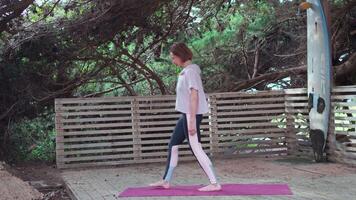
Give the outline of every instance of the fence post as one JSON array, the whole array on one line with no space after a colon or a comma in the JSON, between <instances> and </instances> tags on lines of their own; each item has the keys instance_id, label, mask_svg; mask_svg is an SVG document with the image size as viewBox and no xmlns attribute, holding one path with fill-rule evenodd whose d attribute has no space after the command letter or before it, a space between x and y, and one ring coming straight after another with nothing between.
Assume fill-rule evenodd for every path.
<instances>
[{"instance_id":1,"label":"fence post","mask_svg":"<svg viewBox=\"0 0 356 200\"><path fill-rule=\"evenodd\" d=\"M141 143L139 121L140 123L139 114L139 103L137 97L133 97L131 100L131 114L132 120L133 138L133 152L134 160L140 160L142 159L141 154Z\"/></svg>"},{"instance_id":2,"label":"fence post","mask_svg":"<svg viewBox=\"0 0 356 200\"><path fill-rule=\"evenodd\" d=\"M219 150L219 142L218 131L217 112L217 99L215 95L209 95L208 99L209 105L209 111L210 109L209 116L209 122L210 140L210 146L211 154L212 156L216 156L218 154Z\"/></svg>"},{"instance_id":3,"label":"fence post","mask_svg":"<svg viewBox=\"0 0 356 200\"><path fill-rule=\"evenodd\" d=\"M290 155L296 154L297 148L297 139L295 129L294 121L292 113L290 111L291 106L292 108L292 104L290 105L288 101L288 94L285 93L285 89L284 91L284 99L285 107L286 125L286 132L285 136L287 145L287 154Z\"/></svg>"},{"instance_id":4,"label":"fence post","mask_svg":"<svg viewBox=\"0 0 356 200\"><path fill-rule=\"evenodd\" d=\"M65 155L64 154L64 131L62 126L63 124L63 117L61 111L62 105L59 99L55 99L55 121L56 139L56 162L57 168L63 168L65 163L64 160Z\"/></svg>"}]
</instances>

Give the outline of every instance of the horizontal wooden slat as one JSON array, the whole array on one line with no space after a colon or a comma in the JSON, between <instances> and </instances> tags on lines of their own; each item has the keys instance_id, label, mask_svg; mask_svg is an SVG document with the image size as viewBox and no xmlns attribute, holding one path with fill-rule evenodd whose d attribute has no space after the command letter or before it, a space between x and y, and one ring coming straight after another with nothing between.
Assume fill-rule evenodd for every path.
<instances>
[{"instance_id":1,"label":"horizontal wooden slat","mask_svg":"<svg viewBox=\"0 0 356 200\"><path fill-rule=\"evenodd\" d=\"M73 155L80 154L92 154L97 153L95 154L102 153L113 153L126 152L133 151L135 150L131 147L129 148L115 148L99 149L81 150L79 150L63 151L59 154L57 155L62 156Z\"/></svg>"},{"instance_id":2,"label":"horizontal wooden slat","mask_svg":"<svg viewBox=\"0 0 356 200\"><path fill-rule=\"evenodd\" d=\"M331 98L332 100L345 99L354 99L355 100L356 99L356 95L332 95Z\"/></svg>"},{"instance_id":3,"label":"horizontal wooden slat","mask_svg":"<svg viewBox=\"0 0 356 200\"><path fill-rule=\"evenodd\" d=\"M93 118L81 118L67 119L63 119L62 118L61 123L73 123L90 122L98 122L115 121L131 121L132 119L132 117L130 116L127 116L123 117L111 117Z\"/></svg>"},{"instance_id":4,"label":"horizontal wooden slat","mask_svg":"<svg viewBox=\"0 0 356 200\"><path fill-rule=\"evenodd\" d=\"M347 110L341 109L339 110L338 108L337 110L333 110L333 113L348 113L353 114L351 113L356 113L356 110Z\"/></svg>"},{"instance_id":5,"label":"horizontal wooden slat","mask_svg":"<svg viewBox=\"0 0 356 200\"><path fill-rule=\"evenodd\" d=\"M155 133L153 134L142 134L138 135L138 138L144 138L142 139L147 138L156 138L167 137L171 137L171 133Z\"/></svg>"},{"instance_id":6,"label":"horizontal wooden slat","mask_svg":"<svg viewBox=\"0 0 356 200\"><path fill-rule=\"evenodd\" d=\"M172 108L168 108L170 109L157 109L147 110L143 110L141 109L137 111L137 112L141 114L150 113L165 113L169 112L170 113L177 113L177 111L176 111Z\"/></svg>"},{"instance_id":7,"label":"horizontal wooden slat","mask_svg":"<svg viewBox=\"0 0 356 200\"><path fill-rule=\"evenodd\" d=\"M166 103L175 102L176 98L176 96L174 95L156 95L149 95L148 98L144 98L147 96L138 96L131 98L141 104L154 103Z\"/></svg>"},{"instance_id":8,"label":"horizontal wooden slat","mask_svg":"<svg viewBox=\"0 0 356 200\"><path fill-rule=\"evenodd\" d=\"M275 115L277 116L262 116L246 117L239 118L233 117L228 117L222 118L224 117L219 117L217 120L217 122L234 122L251 121L269 121L275 119L275 120L278 119L285 118L285 116L281 116Z\"/></svg>"},{"instance_id":9,"label":"horizontal wooden slat","mask_svg":"<svg viewBox=\"0 0 356 200\"><path fill-rule=\"evenodd\" d=\"M127 139L131 139L135 136L131 135L107 135L109 136L104 136L86 137L70 137L72 138L57 137L57 143L61 143L76 142L84 142L95 141L112 140Z\"/></svg>"},{"instance_id":10,"label":"horizontal wooden slat","mask_svg":"<svg viewBox=\"0 0 356 200\"><path fill-rule=\"evenodd\" d=\"M63 106L59 107L58 111L63 111L76 110L74 111L83 110L100 110L111 109L122 110L126 110L130 109L132 105L130 104L119 104L117 105L93 105L77 106L79 105L73 106Z\"/></svg>"},{"instance_id":11,"label":"horizontal wooden slat","mask_svg":"<svg viewBox=\"0 0 356 200\"><path fill-rule=\"evenodd\" d=\"M87 148L98 147L103 147L120 146L127 146L132 145L138 143L133 141L128 141L124 142L120 141L121 142L101 142L93 143L75 144L65 144L63 147L68 150L71 149Z\"/></svg>"},{"instance_id":12,"label":"horizontal wooden slat","mask_svg":"<svg viewBox=\"0 0 356 200\"><path fill-rule=\"evenodd\" d=\"M169 143L169 139L155 139L153 140L142 140L141 139L140 144L144 145L145 144L152 144L167 143L167 144ZM204 142L210 141L210 138L202 137L201 140L202 144Z\"/></svg>"},{"instance_id":13,"label":"horizontal wooden slat","mask_svg":"<svg viewBox=\"0 0 356 200\"><path fill-rule=\"evenodd\" d=\"M356 102L332 102L332 105L337 106L343 106L348 107L349 106L356 107Z\"/></svg>"},{"instance_id":14,"label":"horizontal wooden slat","mask_svg":"<svg viewBox=\"0 0 356 200\"><path fill-rule=\"evenodd\" d=\"M224 106L218 107L217 111L224 110L241 110L252 109L269 108L284 108L284 103L278 103L274 104L270 104L254 105L247 105L231 106Z\"/></svg>"},{"instance_id":15,"label":"horizontal wooden slat","mask_svg":"<svg viewBox=\"0 0 356 200\"><path fill-rule=\"evenodd\" d=\"M65 162L78 161L85 161L100 160L111 159L128 158L132 158L134 157L133 154L116 154L112 155L106 155L88 156L81 156L75 157L63 158L64 163Z\"/></svg>"},{"instance_id":16,"label":"horizontal wooden slat","mask_svg":"<svg viewBox=\"0 0 356 200\"><path fill-rule=\"evenodd\" d=\"M264 103L269 102L267 103L274 102L284 102L284 97L274 97L270 98L266 98L246 99L241 99L225 100L221 100L217 101L216 105L220 106L228 104L241 104L246 103L250 104L257 103Z\"/></svg>"},{"instance_id":17,"label":"horizontal wooden slat","mask_svg":"<svg viewBox=\"0 0 356 200\"><path fill-rule=\"evenodd\" d=\"M246 146L241 146L235 147L234 145L230 146L229 145L225 146L222 147L218 149L218 152L226 152L224 153L231 151L231 148L233 148L232 150L236 151L240 153L242 152L240 151L247 151L245 150L254 151L261 151L265 150L269 151L278 150L286 150L287 146L282 144L267 144L269 145L261 146L251 146L251 147L244 145Z\"/></svg>"},{"instance_id":18,"label":"horizontal wooden slat","mask_svg":"<svg viewBox=\"0 0 356 200\"><path fill-rule=\"evenodd\" d=\"M339 127L352 128L356 128L356 124L347 124L335 123L335 127Z\"/></svg>"},{"instance_id":19,"label":"horizontal wooden slat","mask_svg":"<svg viewBox=\"0 0 356 200\"><path fill-rule=\"evenodd\" d=\"M308 97L306 96L286 96L285 98L286 102L293 101L306 101L307 102L308 101Z\"/></svg>"},{"instance_id":20,"label":"horizontal wooden slat","mask_svg":"<svg viewBox=\"0 0 356 200\"><path fill-rule=\"evenodd\" d=\"M270 128L268 129L253 129L239 130L233 129L235 130L223 130L219 129L218 132L218 134L235 133L236 135L236 133L240 134L247 133L276 133L280 132L278 133L285 131L284 129L280 128Z\"/></svg>"},{"instance_id":21,"label":"horizontal wooden slat","mask_svg":"<svg viewBox=\"0 0 356 200\"><path fill-rule=\"evenodd\" d=\"M288 102L284 104L288 107L307 107L308 105L307 101L306 103L293 103L295 102L292 103Z\"/></svg>"},{"instance_id":22,"label":"horizontal wooden slat","mask_svg":"<svg viewBox=\"0 0 356 200\"><path fill-rule=\"evenodd\" d=\"M154 95L150 96L135 96L134 98L138 101L146 102L149 101L173 101L177 98L176 97L175 95Z\"/></svg>"},{"instance_id":23,"label":"horizontal wooden slat","mask_svg":"<svg viewBox=\"0 0 356 200\"><path fill-rule=\"evenodd\" d=\"M220 148L221 147L226 146L239 145L256 144L261 145L266 144L266 145L279 143L283 143L286 141L283 139L273 139L271 140L257 140L245 142L240 141L236 142L235 141L233 142L223 142L219 143ZM259 147L262 148L263 148L263 146Z\"/></svg>"},{"instance_id":24,"label":"horizontal wooden slat","mask_svg":"<svg viewBox=\"0 0 356 200\"><path fill-rule=\"evenodd\" d=\"M225 136L219 136L219 141L232 140L242 140L256 138L274 138L285 137L285 135L284 133L280 133L278 134L264 134L244 135ZM252 140L251 143L253 143Z\"/></svg>"},{"instance_id":25,"label":"horizontal wooden slat","mask_svg":"<svg viewBox=\"0 0 356 200\"><path fill-rule=\"evenodd\" d=\"M305 88L295 88L291 89L284 89L284 93L287 94L305 94L307 93L307 89Z\"/></svg>"},{"instance_id":26,"label":"horizontal wooden slat","mask_svg":"<svg viewBox=\"0 0 356 200\"><path fill-rule=\"evenodd\" d=\"M168 120L170 121L166 120L154 121L145 122L141 122L140 121L139 126L141 126L155 125L159 126L163 125L172 127L172 126L174 127L177 122L177 119L173 120Z\"/></svg>"},{"instance_id":27,"label":"horizontal wooden slat","mask_svg":"<svg viewBox=\"0 0 356 200\"><path fill-rule=\"evenodd\" d=\"M63 124L62 129L79 129L96 128L106 128L123 127L128 127L132 126L133 123L129 122L131 123L106 123L94 124L90 124L72 125L64 125Z\"/></svg>"},{"instance_id":28,"label":"horizontal wooden slat","mask_svg":"<svg viewBox=\"0 0 356 200\"><path fill-rule=\"evenodd\" d=\"M222 112L218 112L217 115L218 117L222 116L231 115L237 116L242 115L251 115L255 114L259 115L274 114L280 114L284 113L285 109L275 109L271 110L264 110L262 114L261 111L262 110L252 111L237 111L227 112L229 111Z\"/></svg>"},{"instance_id":29,"label":"horizontal wooden slat","mask_svg":"<svg viewBox=\"0 0 356 200\"><path fill-rule=\"evenodd\" d=\"M117 129L99 130L94 130L78 131L74 131L62 132L63 136L67 136L82 135L106 134L115 133L130 133L130 135L133 131L133 129L131 128L129 129Z\"/></svg>"},{"instance_id":30,"label":"horizontal wooden slat","mask_svg":"<svg viewBox=\"0 0 356 200\"><path fill-rule=\"evenodd\" d=\"M102 115L111 115L116 114L125 116L130 115L132 111L130 110L117 110L113 111L96 111L78 112L57 112L57 115L59 115L63 117L70 116L79 116Z\"/></svg>"},{"instance_id":31,"label":"horizontal wooden slat","mask_svg":"<svg viewBox=\"0 0 356 200\"><path fill-rule=\"evenodd\" d=\"M338 86L338 87L332 89L332 93L348 92L351 92L356 93L356 87L354 86L347 87L341 86L343 87Z\"/></svg>"},{"instance_id":32,"label":"horizontal wooden slat","mask_svg":"<svg viewBox=\"0 0 356 200\"><path fill-rule=\"evenodd\" d=\"M170 126L168 127L160 127L144 128L140 128L140 131L144 132L159 131L173 131L174 128Z\"/></svg>"},{"instance_id":33,"label":"horizontal wooden slat","mask_svg":"<svg viewBox=\"0 0 356 200\"><path fill-rule=\"evenodd\" d=\"M356 117L349 117L338 116L334 117L331 117L336 121L348 121L349 122L356 121Z\"/></svg>"},{"instance_id":34,"label":"horizontal wooden slat","mask_svg":"<svg viewBox=\"0 0 356 200\"><path fill-rule=\"evenodd\" d=\"M263 126L270 127L276 127L278 125L285 125L285 123L283 122L278 122L274 123L268 122L264 123L260 122L258 123L234 123L218 124L219 129L220 128L237 128L250 127L248 128L257 127L265 127Z\"/></svg>"},{"instance_id":35,"label":"horizontal wooden slat","mask_svg":"<svg viewBox=\"0 0 356 200\"><path fill-rule=\"evenodd\" d=\"M239 92L221 93L217 93L209 94L209 96L213 96L217 98L217 99L226 98L240 97L244 97L249 98L247 97L264 96L276 96L283 95L283 91L280 91L274 90L272 91L267 91L249 92L251 93L243 92Z\"/></svg>"},{"instance_id":36,"label":"horizontal wooden slat","mask_svg":"<svg viewBox=\"0 0 356 200\"><path fill-rule=\"evenodd\" d=\"M181 114L176 113L178 114L170 114L160 115L162 114L156 115L140 115L139 118L141 120L147 120L162 119L170 119L170 118L174 119L178 119L181 115Z\"/></svg>"},{"instance_id":37,"label":"horizontal wooden slat","mask_svg":"<svg viewBox=\"0 0 356 200\"><path fill-rule=\"evenodd\" d=\"M141 146L140 149L142 152L145 151L153 151L151 150L159 151L157 150L162 151L167 151L168 149L168 145L166 144L160 144L162 145L146 146ZM185 143L184 143L180 145L179 146L179 150L190 150L190 148L186 141ZM205 142L204 147L208 147L210 144Z\"/></svg>"},{"instance_id":38,"label":"horizontal wooden slat","mask_svg":"<svg viewBox=\"0 0 356 200\"><path fill-rule=\"evenodd\" d=\"M101 97L99 98L62 98L56 99L56 103L59 104L65 105L68 104L77 104L92 103L90 104L99 103L124 103L126 104L132 102L132 97Z\"/></svg>"},{"instance_id":39,"label":"horizontal wooden slat","mask_svg":"<svg viewBox=\"0 0 356 200\"><path fill-rule=\"evenodd\" d=\"M89 103L88 102L92 103L111 102L130 102L134 99L136 99L138 101L146 101L150 100L151 101L155 100L164 101L175 100L176 96L174 95L164 95L160 96L156 95L158 96L130 96L110 97L101 97L81 98L60 98L56 99L56 103L65 104L85 103Z\"/></svg>"},{"instance_id":40,"label":"horizontal wooden slat","mask_svg":"<svg viewBox=\"0 0 356 200\"><path fill-rule=\"evenodd\" d=\"M171 102L146 102L142 103L144 102L138 104L139 109L144 108L149 108L154 107L152 108L159 107L173 107L175 106L175 102L173 101Z\"/></svg>"}]
</instances>

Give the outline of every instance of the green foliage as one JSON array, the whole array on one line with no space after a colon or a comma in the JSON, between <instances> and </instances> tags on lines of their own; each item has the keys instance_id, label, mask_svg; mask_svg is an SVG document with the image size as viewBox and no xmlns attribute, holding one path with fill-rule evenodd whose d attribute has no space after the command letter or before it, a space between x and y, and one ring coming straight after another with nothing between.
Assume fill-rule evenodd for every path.
<instances>
[{"instance_id":1,"label":"green foliage","mask_svg":"<svg viewBox=\"0 0 356 200\"><path fill-rule=\"evenodd\" d=\"M10 128L10 141L9 148L12 161L32 160L51 161L55 161L55 136L56 134L54 128L54 116L53 112L48 114L43 114L36 118L32 119L24 119L20 121L13 124Z\"/></svg>"}]
</instances>

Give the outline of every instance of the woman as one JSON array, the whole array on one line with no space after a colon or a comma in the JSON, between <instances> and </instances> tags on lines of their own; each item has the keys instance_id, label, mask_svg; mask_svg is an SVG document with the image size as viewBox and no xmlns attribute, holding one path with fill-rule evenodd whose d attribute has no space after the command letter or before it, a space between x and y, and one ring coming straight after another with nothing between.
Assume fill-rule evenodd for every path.
<instances>
[{"instance_id":1,"label":"woman","mask_svg":"<svg viewBox=\"0 0 356 200\"><path fill-rule=\"evenodd\" d=\"M202 191L216 191L221 190L221 186L217 181L212 163L209 158L203 150L201 145L200 130L200 126L202 119L202 114L207 113L208 111L208 106L206 100L200 75L201 71L198 65L192 63L192 51L183 43L175 43L170 50L170 54L173 64L183 68L182 72L179 75L176 90L176 101L175 110L176 110L182 113L177 123L169 143L168 156L166 168L163 179L155 183L150 184L150 186L159 186L165 188L169 188L174 169L177 165L178 159L178 145L182 144L185 139L187 139L191 150L193 154L197 159L203 170L209 178L210 184L197 190Z\"/></svg>"}]
</instances>

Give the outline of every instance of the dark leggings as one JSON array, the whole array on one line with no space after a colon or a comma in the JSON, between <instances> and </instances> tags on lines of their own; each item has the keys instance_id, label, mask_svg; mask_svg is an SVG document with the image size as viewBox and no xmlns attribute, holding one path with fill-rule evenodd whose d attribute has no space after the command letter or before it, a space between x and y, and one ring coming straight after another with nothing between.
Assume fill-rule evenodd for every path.
<instances>
[{"instance_id":1,"label":"dark leggings","mask_svg":"<svg viewBox=\"0 0 356 200\"><path fill-rule=\"evenodd\" d=\"M196 158L204 171L209 178L211 183L216 183L216 179L213 167L211 162L209 158L205 153L202 148L201 144L200 125L203 118L202 114L196 114L196 134L190 136L188 132L187 115L189 118L189 114L185 114L183 113L179 119L172 135L168 147L168 155L165 173L164 172L163 180L170 181L172 177L174 169L177 165L178 161L178 145L182 144L186 138L190 148L193 154Z\"/></svg>"}]
</instances>

